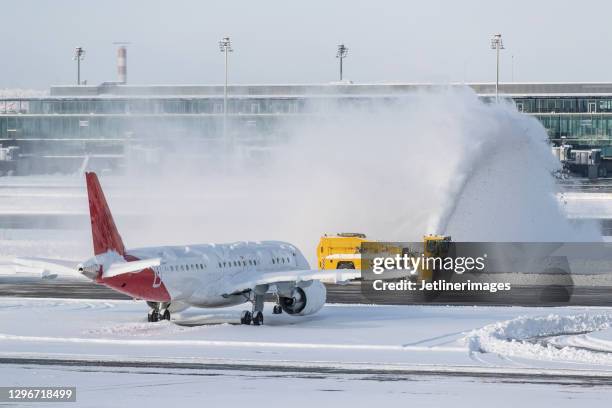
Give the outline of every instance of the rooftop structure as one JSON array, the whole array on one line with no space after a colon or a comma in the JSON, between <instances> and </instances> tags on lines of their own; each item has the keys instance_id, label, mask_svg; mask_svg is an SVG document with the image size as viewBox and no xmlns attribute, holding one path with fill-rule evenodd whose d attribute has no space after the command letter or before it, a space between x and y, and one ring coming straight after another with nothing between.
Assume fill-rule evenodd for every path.
<instances>
[{"instance_id":1,"label":"rooftop structure","mask_svg":"<svg viewBox=\"0 0 612 408\"><path fill-rule=\"evenodd\" d=\"M86 156L124 157L130 146L141 146L145 144L161 144L178 136L193 138L212 146L223 137L224 85L131 85L112 82L98 85L51 86L48 96L0 98L0 145L19 147L19 157L65 162L67 157L79 160ZM469 87L485 101L494 101L496 93L496 83L447 84L386 83L372 84L357 84L340 82L327 84L284 84L228 85L227 114L232 136L241 134L236 146L264 149L275 143L278 123L288 117L312 114L308 104L312 102L343 104L347 106L366 106L377 101L395 101L419 91ZM499 83L499 97L514 102L518 110L536 117L546 128L552 142L556 144L568 143L580 148L601 148L604 160L612 155L612 83Z\"/></svg>"}]
</instances>

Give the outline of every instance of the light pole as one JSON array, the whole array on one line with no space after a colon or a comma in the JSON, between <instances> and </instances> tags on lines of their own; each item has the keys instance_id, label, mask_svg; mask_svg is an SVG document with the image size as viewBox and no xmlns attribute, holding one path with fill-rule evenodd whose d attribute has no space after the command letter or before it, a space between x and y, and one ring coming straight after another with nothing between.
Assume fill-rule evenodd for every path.
<instances>
[{"instance_id":1,"label":"light pole","mask_svg":"<svg viewBox=\"0 0 612 408\"><path fill-rule=\"evenodd\" d=\"M85 51L82 47L77 47L75 50L75 54L72 60L76 60L77 64L77 85L81 85L80 72L80 62L84 59Z\"/></svg>"},{"instance_id":2,"label":"light pole","mask_svg":"<svg viewBox=\"0 0 612 408\"><path fill-rule=\"evenodd\" d=\"M225 140L227 141L227 106L228 84L228 53L233 52L231 45L230 37L224 37L219 43L219 48L222 53L224 53L225 61L225 72L224 95L223 123L223 135Z\"/></svg>"},{"instance_id":3,"label":"light pole","mask_svg":"<svg viewBox=\"0 0 612 408\"><path fill-rule=\"evenodd\" d=\"M339 46L338 44L336 58L339 58L340 79L341 82L343 79L343 59L347 57L349 48L344 45L345 44L340 44Z\"/></svg>"},{"instance_id":4,"label":"light pole","mask_svg":"<svg viewBox=\"0 0 612 408\"><path fill-rule=\"evenodd\" d=\"M502 35L498 33L499 34L494 34L491 40L491 49L496 50L496 86L495 90L496 94L496 102L499 102L499 84L500 62L500 50L504 49L504 47L502 39Z\"/></svg>"}]
</instances>

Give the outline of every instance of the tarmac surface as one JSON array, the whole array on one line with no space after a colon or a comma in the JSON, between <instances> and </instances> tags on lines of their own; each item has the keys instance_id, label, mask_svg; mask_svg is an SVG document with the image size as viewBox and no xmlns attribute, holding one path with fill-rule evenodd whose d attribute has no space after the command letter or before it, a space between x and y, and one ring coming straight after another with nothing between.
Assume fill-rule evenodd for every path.
<instances>
[{"instance_id":1,"label":"tarmac surface","mask_svg":"<svg viewBox=\"0 0 612 408\"><path fill-rule=\"evenodd\" d=\"M317 375L322 377L342 375L366 375L377 381L397 381L410 379L411 376L445 377L462 377L486 379L495 382L530 384L553 384L583 386L612 386L612 377L606 373L574 372L565 372L561 370L547 370L525 368L521 371L497 371L493 368L481 367L454 367L445 369L438 366L424 366L398 369L337 367L292 365L251 364L213 362L200 363L196 362L152 361L118 361L79 359L12 357L0 357L0 365L16 365L35 368L44 366L67 367L85 372L114 369L124 374L126 370L147 369L146 374L205 375L220 375L213 372L236 371L247 371L281 373L296 376L302 375L307 376ZM169 370L186 370L184 371L167 371Z\"/></svg>"},{"instance_id":2,"label":"tarmac surface","mask_svg":"<svg viewBox=\"0 0 612 408\"><path fill-rule=\"evenodd\" d=\"M551 293L549 288L541 286L513 286L511 290L506 292L486 293L443 293L434 299L426 299L417 292L386 292L375 297L364 295L360 283L353 283L348 285L326 285L328 290L327 301L331 303L362 304L431 304L523 306L561 306L565 305L582 306L612 306L612 287L575 286L564 290L562 294ZM0 296L13 297L46 298L99 299L131 299L130 297L114 291L104 286L84 281L56 280L45 281L15 277L1 277L0 282ZM570 293L569 300L566 291Z\"/></svg>"}]
</instances>

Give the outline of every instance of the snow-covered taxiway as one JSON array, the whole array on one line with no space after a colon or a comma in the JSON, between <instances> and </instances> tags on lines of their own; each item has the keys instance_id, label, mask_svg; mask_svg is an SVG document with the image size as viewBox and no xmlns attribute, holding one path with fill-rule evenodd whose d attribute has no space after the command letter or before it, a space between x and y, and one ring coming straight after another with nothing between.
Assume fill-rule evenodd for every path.
<instances>
[{"instance_id":1,"label":"snow-covered taxiway","mask_svg":"<svg viewBox=\"0 0 612 408\"><path fill-rule=\"evenodd\" d=\"M399 405L409 398L420 406L452 403L456 406L473 405L488 400L498 406L514 406L522 401L547 406L572 405L578 399L587 401L592 406L607 406L612 388L612 308L550 308L328 305L319 314L298 320L286 315L267 314L266 325L261 327L233 325L242 309L185 311L172 322L149 323L145 321L146 308L142 302L125 301L34 299L0 299L0 375L3 385L76 385L79 406L99 406L101 400L117 406L164 406L171 399L189 404L249 402L248 406L271 405L270 395L276 395L280 401L289 398L292 406L309 406L318 402L356 402L358 407L373 401Z\"/></svg>"}]
</instances>

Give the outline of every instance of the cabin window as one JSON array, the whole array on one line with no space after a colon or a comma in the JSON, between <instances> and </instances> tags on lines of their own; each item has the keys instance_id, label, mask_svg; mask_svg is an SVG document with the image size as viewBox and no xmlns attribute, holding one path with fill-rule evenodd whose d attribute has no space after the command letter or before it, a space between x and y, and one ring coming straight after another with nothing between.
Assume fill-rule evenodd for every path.
<instances>
[{"instance_id":1,"label":"cabin window","mask_svg":"<svg viewBox=\"0 0 612 408\"><path fill-rule=\"evenodd\" d=\"M221 262L218 263L220 269L222 266Z\"/></svg>"}]
</instances>

